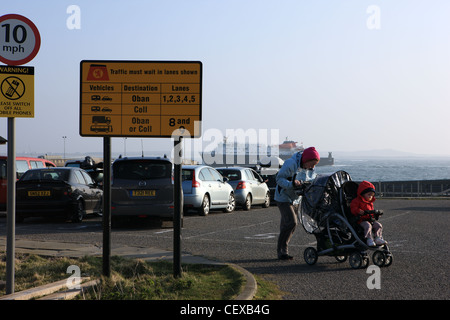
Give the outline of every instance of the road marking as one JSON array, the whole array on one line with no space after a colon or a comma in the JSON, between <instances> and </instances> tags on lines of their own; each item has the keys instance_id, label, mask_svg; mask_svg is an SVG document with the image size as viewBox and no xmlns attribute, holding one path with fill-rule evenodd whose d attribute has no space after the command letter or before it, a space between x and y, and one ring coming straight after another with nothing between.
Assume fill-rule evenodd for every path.
<instances>
[{"instance_id":1,"label":"road marking","mask_svg":"<svg viewBox=\"0 0 450 320\"><path fill-rule=\"evenodd\" d=\"M173 232L173 229L168 229L170 230L164 230L156 232L154 233L156 234L160 234L164 233Z\"/></svg>"},{"instance_id":2,"label":"road marking","mask_svg":"<svg viewBox=\"0 0 450 320\"><path fill-rule=\"evenodd\" d=\"M258 234L251 236L247 236L243 238L247 239L255 240L266 239L270 239L274 238L279 234L277 233L267 233L263 234Z\"/></svg>"},{"instance_id":3,"label":"road marking","mask_svg":"<svg viewBox=\"0 0 450 320\"><path fill-rule=\"evenodd\" d=\"M216 234L229 231L236 230L253 227L258 226L260 226L268 223L272 223L274 221L270 220L272 221L267 221L256 224L247 225L234 228L227 229L223 229L218 231L214 231L202 234L195 235L183 238L186 239L190 239L194 238L201 237L208 235Z\"/></svg>"}]
</instances>

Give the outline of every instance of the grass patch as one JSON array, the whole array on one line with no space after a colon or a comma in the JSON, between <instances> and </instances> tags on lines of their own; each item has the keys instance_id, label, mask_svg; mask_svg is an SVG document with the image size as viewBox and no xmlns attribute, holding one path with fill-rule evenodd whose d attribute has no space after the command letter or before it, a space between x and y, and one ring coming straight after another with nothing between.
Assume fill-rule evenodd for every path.
<instances>
[{"instance_id":1,"label":"grass patch","mask_svg":"<svg viewBox=\"0 0 450 320\"><path fill-rule=\"evenodd\" d=\"M172 262L148 262L138 259L129 259L115 256L111 257L111 277L102 277L102 257L84 257L79 259L62 257L45 257L27 254L16 254L15 269L15 292L68 278L71 274L67 274L67 269L71 264L79 267L81 271L81 276L89 276L100 280L99 284L83 294L78 299L97 300L229 300L239 294L245 281L240 273L227 265L206 265L188 264L182 266L182 277L174 279ZM0 257L0 279L4 280L6 272L6 254L2 253ZM5 294L4 287L0 294Z\"/></svg>"}]
</instances>

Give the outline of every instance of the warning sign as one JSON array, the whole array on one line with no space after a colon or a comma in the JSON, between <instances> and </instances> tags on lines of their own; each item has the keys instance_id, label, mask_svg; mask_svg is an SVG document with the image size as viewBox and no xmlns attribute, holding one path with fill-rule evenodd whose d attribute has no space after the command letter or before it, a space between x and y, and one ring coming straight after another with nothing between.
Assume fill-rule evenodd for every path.
<instances>
[{"instance_id":1,"label":"warning sign","mask_svg":"<svg viewBox=\"0 0 450 320\"><path fill-rule=\"evenodd\" d=\"M0 117L26 117L30 118L34 117L34 67L10 66L0 66Z\"/></svg>"},{"instance_id":2,"label":"warning sign","mask_svg":"<svg viewBox=\"0 0 450 320\"><path fill-rule=\"evenodd\" d=\"M82 61L80 65L80 136L151 137L167 137L178 136L201 137L202 62L184 62L172 61L168 62L116 61Z\"/></svg>"}]
</instances>

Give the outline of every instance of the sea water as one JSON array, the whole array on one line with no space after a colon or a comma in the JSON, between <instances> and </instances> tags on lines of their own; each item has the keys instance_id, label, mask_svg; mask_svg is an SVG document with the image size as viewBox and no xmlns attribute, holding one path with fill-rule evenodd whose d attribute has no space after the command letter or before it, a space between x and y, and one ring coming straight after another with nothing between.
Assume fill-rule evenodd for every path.
<instances>
[{"instance_id":1,"label":"sea water","mask_svg":"<svg viewBox=\"0 0 450 320\"><path fill-rule=\"evenodd\" d=\"M450 158L389 158L356 159L336 158L334 166L328 166L316 167L316 173L329 173L341 170L345 171L350 174L352 180L357 181L367 180L372 182L383 181L399 181L422 180L433 180L450 179Z\"/></svg>"}]
</instances>

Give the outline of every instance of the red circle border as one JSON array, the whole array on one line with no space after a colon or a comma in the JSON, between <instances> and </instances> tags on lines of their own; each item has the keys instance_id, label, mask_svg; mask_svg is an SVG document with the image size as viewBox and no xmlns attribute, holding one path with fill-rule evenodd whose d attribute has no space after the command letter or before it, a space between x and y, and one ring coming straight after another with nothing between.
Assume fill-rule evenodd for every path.
<instances>
[{"instance_id":1,"label":"red circle border","mask_svg":"<svg viewBox=\"0 0 450 320\"><path fill-rule=\"evenodd\" d=\"M33 51L25 58L17 61L7 59L1 56L0 57L0 61L7 64L7 65L11 65L15 66L24 64L32 60L37 54L40 48L41 40L39 32L37 28L33 22L27 18L23 16L16 14L8 14L0 17L0 23L3 21L10 19L16 19L21 21L27 24L32 30L35 36L35 43Z\"/></svg>"}]
</instances>

